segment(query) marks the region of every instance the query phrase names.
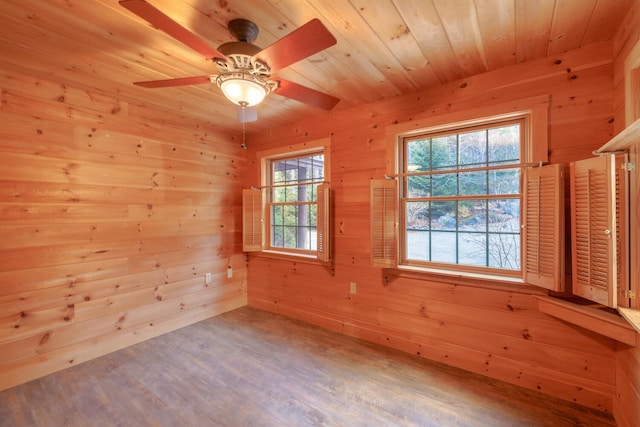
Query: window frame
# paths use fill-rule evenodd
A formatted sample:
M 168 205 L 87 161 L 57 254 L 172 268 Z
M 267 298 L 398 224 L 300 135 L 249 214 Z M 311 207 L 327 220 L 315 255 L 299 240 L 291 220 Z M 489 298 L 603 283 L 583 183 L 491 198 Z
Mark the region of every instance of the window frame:
M 479 122 L 471 126 L 463 127 L 457 127 L 455 123 L 450 127 L 432 132 L 427 128 L 424 133 L 414 133 L 410 136 L 399 135 L 397 159 L 403 174 L 400 178 L 399 193 L 399 226 L 400 230 L 398 238 L 399 250 L 399 263 L 404 266 L 421 268 L 442 270 L 461 269 L 465 271 L 485 275 L 491 275 L 511 277 L 522 277 L 522 260 L 523 256 L 522 233 L 519 228 L 518 233 L 520 242 L 519 247 L 520 270 L 483 266 L 475 266 L 468 264 L 456 264 L 433 261 L 423 261 L 408 258 L 406 213 L 407 203 L 413 199 L 426 199 L 438 201 L 451 201 L 456 202 L 466 199 L 518 199 L 522 213 L 523 195 L 523 176 L 522 169 L 519 165 L 524 162 L 521 157 L 517 163 L 505 164 L 510 169 L 520 168 L 519 181 L 519 193 L 504 194 L 494 197 L 489 194 L 476 194 L 468 196 L 461 195 L 449 196 L 409 197 L 408 165 L 405 165 L 408 157 L 408 141 L 424 138 L 434 138 L 447 135 L 458 135 L 478 130 L 487 130 L 511 124 L 520 124 L 519 140 L 519 149 L 520 157 L 525 153 L 528 123 L 525 116 L 511 117 L 504 120 L 499 120 L 492 119 L 485 122 Z M 430 170 L 428 176 L 457 173 L 464 171 L 473 171 L 473 168 L 464 168 L 457 164 L 451 168 Z M 488 165 L 485 170 L 489 171 L 497 170 L 503 167 L 494 168 Z M 484 231 L 487 237 L 491 234 L 488 229 Z M 520 214 L 519 219 L 519 227 L 523 219 Z M 459 232 L 456 230 L 456 239 Z
M 528 141 L 521 155 L 520 163 L 537 163 L 541 165 L 548 162 L 548 125 L 549 95 L 535 97 L 502 103 L 428 117 L 423 119 L 397 124 L 387 127 L 388 144 L 387 149 L 387 176 L 402 176 L 401 149 L 404 139 L 422 134 L 441 132 L 453 129 L 466 128 L 488 123 L 523 118 L 527 124 L 523 137 Z M 495 271 L 484 268 L 476 269 L 456 264 L 435 265 L 426 267 L 404 263 L 401 259 L 402 252 L 400 238 L 404 233 L 404 225 L 400 228 L 405 214 L 401 210 L 401 199 L 398 193 L 397 207 L 396 238 L 398 242 L 395 255 L 396 262 L 394 268 L 401 273 L 418 274 L 423 273 L 462 278 L 477 279 L 518 284 L 525 284 L 522 266 L 524 258 L 521 253 L 521 270 L 515 274 L 503 274 L 504 270 Z M 524 174 L 521 174 L 521 199 L 524 191 L 522 181 Z M 523 232 L 520 236 L 522 253 Z M 522 224 L 522 209 L 523 203 L 521 200 L 521 226 Z
M 317 188 L 316 189 L 316 200 L 303 202 L 299 201 L 291 202 L 278 202 L 274 201 L 274 189 L 281 184 L 274 184 L 273 178 L 273 163 L 278 162 L 322 155 L 323 157 L 323 174 L 322 183 L 326 182 L 324 175 L 324 151 L 320 149 L 303 153 L 264 158 L 266 178 L 265 192 L 265 205 L 264 209 L 265 225 L 265 240 L 264 247 L 266 251 L 281 252 L 291 253 L 297 255 L 310 256 L 316 253 L 318 249 L 305 249 L 276 246 L 272 244 L 273 240 L 272 207 L 276 205 L 283 207 L 283 212 L 285 206 L 299 206 L 303 205 L 312 206 L 318 207 Z M 321 181 L 312 181 L 302 184 L 284 184 L 288 186 L 318 185 Z
M 256 164 L 260 178 L 261 196 L 261 212 L 262 216 L 261 225 L 262 239 L 259 250 L 254 250 L 258 255 L 272 258 L 293 259 L 297 261 L 324 264 L 330 262 L 329 212 L 324 215 L 324 220 L 320 216 L 320 197 L 327 205 L 329 201 L 329 192 L 331 171 L 330 144 L 329 138 L 260 151 L 256 153 Z M 319 240 L 317 250 L 309 250 L 271 246 L 271 215 L 269 202 L 271 187 L 271 165 L 273 161 L 306 156 L 323 154 L 323 179 L 324 185 L 319 185 L 316 200 L 317 212 L 316 210 L 317 220 L 316 226 L 319 234 L 321 226 L 324 231 L 324 240 L 321 245 Z M 324 206 L 327 211 L 329 206 Z

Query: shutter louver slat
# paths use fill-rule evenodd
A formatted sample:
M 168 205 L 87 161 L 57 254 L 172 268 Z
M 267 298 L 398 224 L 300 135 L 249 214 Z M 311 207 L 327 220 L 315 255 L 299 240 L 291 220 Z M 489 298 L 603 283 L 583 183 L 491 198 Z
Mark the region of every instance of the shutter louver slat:
M 317 220 L 317 260 L 324 262 L 329 262 L 331 258 L 330 231 L 330 189 L 327 183 L 317 186 L 317 212 L 316 216 Z
M 379 268 L 394 268 L 397 264 L 397 238 L 396 233 L 397 211 L 398 202 L 397 197 L 397 183 L 393 180 L 371 180 L 370 188 L 371 236 L 371 250 L 372 266 Z
M 564 291 L 564 233 L 562 228 L 564 224 L 564 199 L 563 166 L 558 164 L 526 170 L 524 176 L 523 218 L 524 224 L 523 243 L 523 273 L 525 282 L 534 285 L 557 291 Z
M 527 238 L 524 239 L 525 243 L 525 250 L 527 255 L 524 257 L 525 261 L 525 272 L 537 272 L 539 262 L 539 238 L 540 234 L 538 221 L 535 219 L 539 213 L 540 181 L 538 177 L 534 177 L 526 180 L 526 188 L 528 191 L 525 202 L 525 205 L 530 207 L 524 215 L 526 227 L 528 229 Z
M 243 252 L 254 252 L 262 250 L 262 192 L 261 190 L 243 189 L 242 195 L 243 199 L 242 212 L 243 210 Z
M 615 170 L 615 200 L 616 248 L 616 256 L 617 262 L 616 266 L 617 290 L 617 305 L 625 307 L 629 307 L 629 300 L 624 291 L 629 288 L 629 282 L 628 271 L 629 261 L 628 256 L 629 252 L 628 223 L 628 174 L 623 166 L 629 161 L 627 154 L 616 155 Z

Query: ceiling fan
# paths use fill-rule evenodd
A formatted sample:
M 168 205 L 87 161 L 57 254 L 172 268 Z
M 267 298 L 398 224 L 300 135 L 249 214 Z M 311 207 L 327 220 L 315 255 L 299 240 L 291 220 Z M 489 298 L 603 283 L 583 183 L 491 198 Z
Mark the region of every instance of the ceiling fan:
M 260 30 L 253 22 L 243 19 L 235 19 L 229 22 L 228 29 L 237 41 L 225 43 L 216 49 L 212 48 L 185 28 L 144 0 L 121 0 L 121 5 L 159 29 L 213 61 L 219 74 L 162 80 L 135 82 L 136 85 L 148 88 L 157 88 L 210 83 L 216 83 L 227 98 L 241 109 L 244 115 L 245 110 L 258 104 L 271 92 L 319 108 L 331 110 L 341 99 L 280 78 L 272 78 L 271 74 L 335 44 L 336 40 L 319 19 L 314 19 L 263 49 L 253 44 Z M 240 117 L 242 122 L 253 120 Z M 254 108 L 251 114 L 257 116 Z

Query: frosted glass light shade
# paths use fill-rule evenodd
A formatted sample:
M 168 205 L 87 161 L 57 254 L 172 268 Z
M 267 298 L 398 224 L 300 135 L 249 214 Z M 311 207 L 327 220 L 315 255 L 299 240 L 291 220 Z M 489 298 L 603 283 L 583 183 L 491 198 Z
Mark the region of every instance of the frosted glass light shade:
M 230 73 L 232 74 L 220 75 L 217 77 L 216 81 L 226 98 L 237 105 L 252 106 L 256 105 L 262 102 L 271 89 L 267 81 L 253 75 L 241 73 Z

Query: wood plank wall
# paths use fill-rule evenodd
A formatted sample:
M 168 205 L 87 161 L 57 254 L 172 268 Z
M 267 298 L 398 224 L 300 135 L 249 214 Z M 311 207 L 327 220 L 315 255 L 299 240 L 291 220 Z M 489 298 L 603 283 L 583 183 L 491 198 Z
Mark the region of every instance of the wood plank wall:
M 614 403 L 614 415 L 619 427 L 633 427 L 637 426 L 640 419 L 640 347 L 631 347 L 621 344 L 617 353 L 616 376 L 616 387 L 617 391 Z
M 612 42 L 600 44 L 465 79 L 415 95 L 399 97 L 344 111 L 335 112 L 330 120 L 302 122 L 251 136 L 247 186 L 258 184 L 255 151 L 331 137 L 331 183 L 334 193 L 334 263 L 331 268 L 252 255 L 249 259 L 249 305 L 279 313 L 358 337 L 606 411 L 611 411 L 616 388 L 615 343 L 609 339 L 557 320 L 539 312 L 532 294 L 537 290 L 519 290 L 434 277 L 403 277 L 370 267 L 369 246 L 369 180 L 384 176 L 386 166 L 387 126 L 440 114 L 541 95 L 550 95 L 549 137 L 552 163 L 565 163 L 587 157 L 613 135 Z M 349 294 L 349 282 L 357 282 L 357 294 Z
M 617 391 L 614 403 L 614 415 L 620 427 L 633 427 L 637 425 L 640 419 L 640 347 L 630 348 L 620 343 L 617 354 L 616 375 L 616 385 Z M 625 61 L 632 50 L 640 40 L 640 1 L 635 1 L 624 22 L 618 31 L 614 40 L 614 91 L 615 133 L 622 131 L 625 127 Z M 630 217 L 635 223 L 636 230 L 640 228 L 640 217 L 638 213 L 640 194 L 636 191 L 636 204 L 631 207 L 632 211 Z M 630 273 L 636 277 L 639 273 L 637 269 L 638 261 L 631 264 L 635 267 Z M 636 249 L 640 249 L 640 241 L 630 242 Z
M 2 390 L 246 304 L 246 261 L 241 248 L 241 189 L 247 156 L 230 135 L 224 135 L 204 123 L 140 103 L 120 101 L 116 95 L 93 93 L 28 76 L 0 62 L 0 388 Z M 212 283 L 205 284 L 205 272 L 212 272 Z M 233 278 L 227 278 L 227 266 L 234 267 Z

